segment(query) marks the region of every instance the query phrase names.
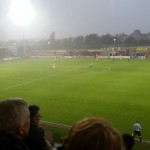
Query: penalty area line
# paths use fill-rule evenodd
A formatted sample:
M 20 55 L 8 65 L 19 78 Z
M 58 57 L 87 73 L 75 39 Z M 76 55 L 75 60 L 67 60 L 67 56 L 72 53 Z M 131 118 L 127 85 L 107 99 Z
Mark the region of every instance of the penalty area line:
M 45 79 L 49 78 L 51 76 L 48 76 L 34 80 L 22 83 L 16 85 L 10 86 L 1 90 L 0 91 L 0 92 L 10 89 L 17 87 L 23 86 L 31 83 Z
M 55 75 L 57 74 L 53 75 L 55 74 L 51 75 L 37 79 L 26 82 L 14 85 L 8 87 L 0 90 L 0 92 L 1 92 L 11 89 L 18 87 L 19 87 L 33 83 L 37 81 L 38 81 L 49 78 L 53 76 L 57 76 L 59 74 Z M 74 70 L 78 70 L 80 68 L 75 68 L 77 69 L 71 69 L 66 71 L 61 74 L 63 74 L 74 71 Z M 42 74 L 43 73 L 40 69 L 40 74 Z M 82 68 L 84 67 L 79 67 Z

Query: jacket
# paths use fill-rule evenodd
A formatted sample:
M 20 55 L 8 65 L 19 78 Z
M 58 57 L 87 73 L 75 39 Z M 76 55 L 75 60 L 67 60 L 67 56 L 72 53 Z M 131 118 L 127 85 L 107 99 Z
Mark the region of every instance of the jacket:
M 29 150 L 29 149 L 25 143 L 24 142 L 24 141 L 12 135 L 10 135 L 1 131 L 0 132 L 0 150 Z

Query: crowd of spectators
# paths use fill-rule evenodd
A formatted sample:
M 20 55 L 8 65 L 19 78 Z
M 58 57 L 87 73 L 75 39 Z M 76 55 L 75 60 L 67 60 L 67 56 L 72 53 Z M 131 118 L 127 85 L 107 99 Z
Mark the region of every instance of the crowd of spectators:
M 52 146 L 50 142 L 46 140 L 45 136 L 45 132 L 44 128 L 39 125 L 39 123 L 41 116 L 40 111 L 40 107 L 36 105 L 30 105 L 29 107 L 25 100 L 18 98 L 9 99 L 0 101 L 0 150 L 52 150 L 56 149 L 56 148 Z M 92 117 L 90 118 L 86 118 L 74 124 L 67 135 L 63 139 L 63 143 L 62 147 L 57 148 L 59 150 L 131 150 L 134 145 L 134 138 L 129 134 L 125 134 L 121 135 L 117 130 L 112 127 L 111 123 L 102 118 Z

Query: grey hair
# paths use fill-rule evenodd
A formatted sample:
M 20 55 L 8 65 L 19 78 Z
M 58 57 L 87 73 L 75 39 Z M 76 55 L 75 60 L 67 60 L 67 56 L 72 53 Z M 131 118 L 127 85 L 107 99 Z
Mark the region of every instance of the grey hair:
M 25 102 L 26 101 L 20 98 L 10 98 L 12 99 L 7 99 L 3 101 L 0 101 L 0 130 L 7 133 L 14 135 L 16 135 L 18 128 L 23 126 L 25 124 L 28 112 L 27 114 L 28 110 L 29 112 L 28 108 L 28 104 Z

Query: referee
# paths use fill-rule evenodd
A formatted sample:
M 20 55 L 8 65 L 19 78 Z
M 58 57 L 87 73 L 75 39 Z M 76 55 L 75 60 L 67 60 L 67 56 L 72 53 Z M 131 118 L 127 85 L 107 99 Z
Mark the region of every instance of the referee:
M 136 121 L 133 126 L 133 139 L 136 135 L 137 136 L 140 138 L 140 142 L 142 142 L 141 131 L 142 128 L 141 127 L 140 123 L 137 121 Z

